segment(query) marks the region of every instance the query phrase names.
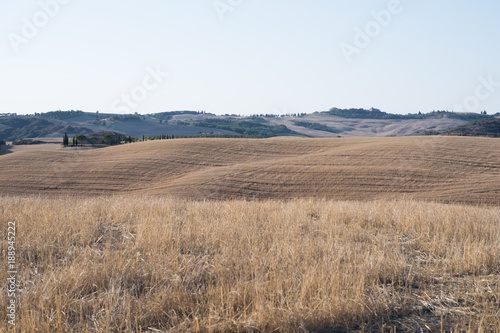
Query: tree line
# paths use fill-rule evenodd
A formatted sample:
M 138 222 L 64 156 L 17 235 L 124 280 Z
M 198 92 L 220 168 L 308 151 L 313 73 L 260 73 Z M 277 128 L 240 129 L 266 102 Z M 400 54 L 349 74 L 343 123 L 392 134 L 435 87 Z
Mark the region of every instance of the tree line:
M 165 140 L 180 139 L 203 138 L 260 138 L 260 136 L 255 135 L 231 134 L 224 134 L 212 132 L 201 132 L 195 135 L 161 135 L 147 136 L 143 135 L 142 138 L 133 137 L 129 136 L 120 142 L 114 141 L 110 135 L 104 135 L 102 144 L 111 145 L 125 143 L 130 143 L 144 141 Z M 96 137 L 88 137 L 82 134 L 77 135 L 70 138 L 66 132 L 63 137 L 63 146 L 69 146 L 73 147 L 87 145 L 96 145 L 99 144 Z

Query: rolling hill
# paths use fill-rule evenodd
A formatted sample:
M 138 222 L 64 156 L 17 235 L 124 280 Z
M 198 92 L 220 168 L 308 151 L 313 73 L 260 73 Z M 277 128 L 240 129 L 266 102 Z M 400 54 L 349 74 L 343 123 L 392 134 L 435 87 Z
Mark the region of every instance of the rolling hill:
M 178 197 L 198 199 L 269 198 L 322 198 L 348 200 L 366 200 L 404 198 L 444 202 L 498 204 L 500 200 L 500 147 L 498 140 L 489 138 L 443 137 L 310 139 L 298 138 L 244 139 L 185 139 L 143 142 L 90 150 L 76 150 L 61 148 L 49 153 L 41 146 L 35 150 L 22 151 L 0 156 L 0 186 L 2 194 L 85 195 L 109 195 L 120 194 L 143 195 L 170 195 Z
M 475 120 L 468 123 L 447 131 L 445 133 L 450 135 L 469 136 L 475 136 L 496 137 L 500 137 L 500 119 L 481 119 L 479 120 Z
M 61 138 L 65 132 L 72 136 L 102 131 L 113 131 L 137 138 L 165 135 L 186 136 L 200 136 L 200 133 L 213 133 L 221 136 L 226 135 L 264 138 L 280 136 L 300 136 L 320 138 L 335 137 L 371 137 L 412 136 L 432 133 L 448 134 L 448 130 L 467 125 L 469 121 L 495 120 L 494 116 L 471 113 L 462 113 L 443 111 L 403 115 L 386 113 L 377 109 L 343 109 L 333 108 L 328 111 L 309 113 L 280 115 L 266 114 L 258 114 L 250 116 L 234 115 L 218 115 L 197 111 L 174 111 L 155 113 L 146 115 L 132 114 L 125 115 L 96 113 L 77 111 L 53 111 L 39 114 L 20 116 L 9 114 L 0 114 L 0 140 L 14 141 L 25 138 Z M 481 131 L 472 131 L 473 135 Z

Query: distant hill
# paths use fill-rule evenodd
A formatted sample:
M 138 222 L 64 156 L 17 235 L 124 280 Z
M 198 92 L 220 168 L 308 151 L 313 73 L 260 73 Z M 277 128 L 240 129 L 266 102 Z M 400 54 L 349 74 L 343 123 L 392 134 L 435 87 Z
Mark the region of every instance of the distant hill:
M 474 113 L 462 113 L 446 111 L 433 111 L 429 113 L 420 113 L 403 115 L 401 114 L 392 114 L 384 112 L 378 109 L 373 108 L 369 110 L 361 109 L 343 109 L 333 108 L 324 113 L 345 118 L 374 119 L 436 119 L 445 118 L 465 120 L 467 121 L 485 118 L 492 118 L 492 116 Z
M 0 116 L 0 140 L 12 141 L 29 138 L 62 137 L 65 132 L 70 136 L 102 131 L 116 131 L 134 137 L 165 135 L 188 136 L 195 136 L 202 132 L 211 132 L 215 130 L 211 127 L 179 125 L 175 122 L 169 123 L 165 113 L 158 116 L 131 114 L 126 115 L 95 113 L 71 110 L 72 111 L 54 111 L 32 115 L 18 115 Z M 199 113 L 190 111 L 180 111 L 172 113 L 170 118 L 174 115 L 195 115 Z M 216 132 L 222 134 L 239 134 L 233 131 L 221 129 Z
M 476 126 L 493 126 L 489 123 L 481 124 L 467 124 L 468 121 L 495 120 L 493 116 L 481 114 L 443 111 L 433 111 L 429 113 L 407 114 L 392 114 L 373 108 L 369 110 L 361 109 L 345 109 L 333 108 L 328 111 L 283 115 L 263 114 L 248 116 L 234 115 L 217 115 L 200 111 L 169 111 L 144 115 L 134 114 L 111 114 L 95 112 L 85 112 L 80 110 L 54 111 L 32 115 L 20 116 L 13 114 L 0 114 L 0 140 L 14 141 L 26 138 L 41 138 L 62 137 L 65 132 L 70 136 L 102 131 L 115 131 L 134 137 L 168 135 L 183 137 L 201 136 L 203 132 L 223 136 L 241 136 L 261 138 L 280 136 L 296 136 L 324 138 L 329 137 L 378 137 L 420 135 L 436 133 L 445 133 L 454 128 L 456 135 L 483 135 L 494 136 L 490 130 L 481 129 Z M 455 129 L 464 124 L 468 128 L 467 132 L 464 128 Z
M 481 119 L 472 121 L 464 125 L 459 126 L 453 129 L 447 131 L 444 133 L 450 135 L 467 136 L 477 136 L 496 137 L 500 137 L 500 119 L 496 118 L 490 119 Z
M 36 138 L 41 137 L 55 133 L 63 133 L 65 132 L 86 134 L 92 131 L 84 126 L 72 125 L 61 122 L 55 122 L 49 119 L 46 119 L 42 117 L 0 117 L 0 123 L 5 128 L 0 133 L 0 139 L 3 140 L 13 141 L 25 138 Z

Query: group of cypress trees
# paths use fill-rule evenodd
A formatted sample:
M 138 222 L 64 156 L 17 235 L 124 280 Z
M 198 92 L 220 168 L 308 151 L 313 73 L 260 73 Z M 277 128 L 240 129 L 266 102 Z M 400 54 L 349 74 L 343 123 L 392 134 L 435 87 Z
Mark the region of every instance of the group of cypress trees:
M 63 139 L 63 146 L 67 147 L 68 145 L 69 147 L 69 138 L 67 133 L 65 133 Z M 77 137 L 72 137 L 72 144 L 70 145 L 75 146 L 79 143 L 78 142 L 77 139 L 75 138 Z
M 163 135 L 147 137 L 142 135 L 142 141 L 153 140 L 165 140 L 169 139 L 190 138 L 216 137 L 221 138 L 241 138 L 246 136 L 239 134 L 234 135 L 230 134 L 205 134 L 205 137 L 202 133 L 197 135 Z M 68 147 L 70 143 L 69 137 L 67 133 L 65 133 L 63 139 L 63 146 Z M 132 138 L 131 136 L 127 136 L 124 141 L 126 143 L 131 143 L 139 140 L 136 138 Z M 72 141 L 71 146 L 77 146 L 79 141 L 78 137 L 72 137 Z

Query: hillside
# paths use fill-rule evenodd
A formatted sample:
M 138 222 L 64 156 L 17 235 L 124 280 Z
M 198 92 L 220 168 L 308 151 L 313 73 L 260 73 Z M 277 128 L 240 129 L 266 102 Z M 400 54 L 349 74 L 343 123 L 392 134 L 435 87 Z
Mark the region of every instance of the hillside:
M 500 200 L 500 148 L 497 139 L 456 137 L 409 137 L 405 138 L 310 139 L 296 138 L 248 139 L 188 139 L 142 142 L 94 150 L 71 150 L 62 148 L 48 153 L 42 149 L 22 151 L 0 156 L 0 186 L 2 194 L 87 195 L 141 194 L 154 195 L 170 195 L 192 199 L 271 198 L 303 198 L 308 197 L 350 200 L 363 200 L 404 198 L 445 202 L 498 204 Z
M 197 111 L 174 111 L 155 113 L 146 115 L 132 114 L 119 115 L 78 111 L 55 111 L 26 116 L 0 115 L 0 139 L 11 141 L 27 138 L 61 138 L 66 131 L 70 136 L 102 131 L 114 131 L 138 138 L 163 135 L 186 136 L 199 136 L 203 133 L 211 133 L 215 135 L 232 135 L 263 138 L 281 136 L 301 136 L 322 138 L 327 137 L 377 137 L 421 135 L 429 133 L 444 133 L 448 130 L 466 124 L 470 121 L 494 119 L 493 116 L 471 113 L 462 113 L 443 111 L 403 115 L 386 113 L 377 109 L 366 110 L 362 109 L 343 109 L 333 108 L 328 111 L 320 112 L 282 115 L 258 114 L 250 116 L 234 115 L 218 115 Z
M 468 123 L 452 129 L 445 132 L 445 133 L 450 135 L 471 136 L 479 136 L 496 137 L 500 137 L 500 119 L 485 119 L 475 120 Z
M 20 116 L 0 117 L 0 139 L 11 141 L 27 138 L 61 138 L 66 131 L 70 137 L 80 134 L 85 134 L 102 131 L 115 131 L 123 133 L 129 136 L 136 137 L 162 135 L 174 135 L 191 136 L 196 135 L 200 132 L 214 131 L 212 128 L 193 126 L 181 126 L 174 124 L 160 123 L 160 119 L 144 116 L 85 113 L 81 112 L 76 113 L 69 111 L 68 113 L 64 112 L 49 113 L 35 116 Z M 217 133 L 224 134 L 237 134 L 231 131 L 221 130 Z
M 338 116 L 334 116 L 327 113 L 315 113 L 298 118 L 291 117 L 273 118 L 269 119 L 270 123 L 284 125 L 291 130 L 307 137 L 327 138 L 331 138 L 339 136 L 344 137 L 376 137 L 409 136 L 422 135 L 429 131 L 442 131 L 462 125 L 468 122 L 463 120 L 451 118 L 396 119 L 392 118 L 375 119 L 367 118 L 345 118 Z

